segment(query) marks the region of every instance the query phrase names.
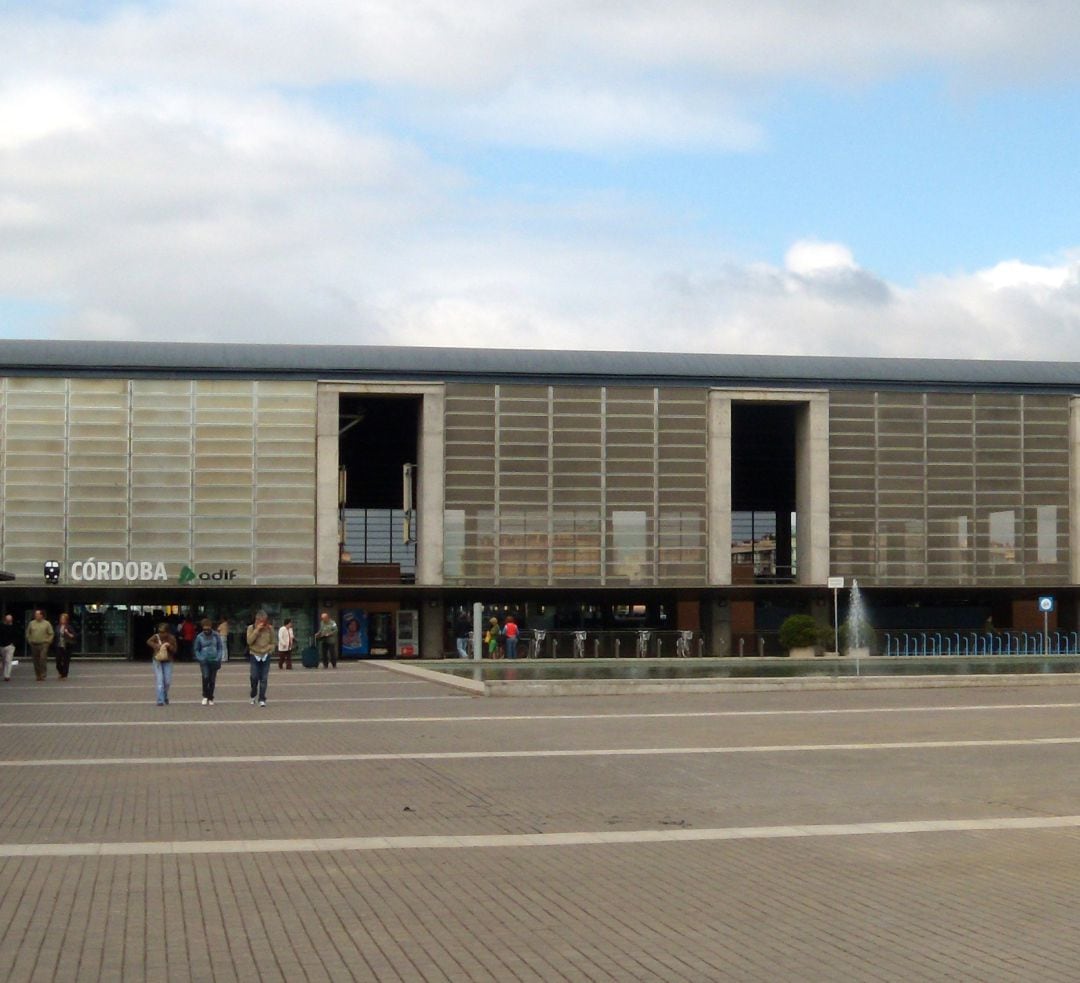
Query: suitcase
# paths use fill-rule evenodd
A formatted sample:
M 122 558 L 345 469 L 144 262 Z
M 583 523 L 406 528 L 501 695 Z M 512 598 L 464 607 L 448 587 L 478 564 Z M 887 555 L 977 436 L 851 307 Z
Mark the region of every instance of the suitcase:
M 317 649 L 313 644 L 305 648 L 301 655 L 302 664 L 304 668 L 317 668 L 319 664 L 319 657 Z

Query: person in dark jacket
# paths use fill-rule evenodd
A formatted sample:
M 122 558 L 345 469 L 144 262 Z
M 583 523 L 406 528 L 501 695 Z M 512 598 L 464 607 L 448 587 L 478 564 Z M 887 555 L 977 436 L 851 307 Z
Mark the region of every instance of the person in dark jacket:
M 21 633 L 14 624 L 13 614 L 6 614 L 0 624 L 0 655 L 2 655 L 3 669 L 3 678 L 5 682 L 10 682 L 16 648 L 21 640 Z
M 225 655 L 225 644 L 220 634 L 214 630 L 212 622 L 205 618 L 202 622 L 202 630 L 197 636 L 194 643 L 194 656 L 199 663 L 202 676 L 202 705 L 214 706 L 214 693 L 217 674 Z
M 70 615 L 65 612 L 60 615 L 55 634 L 54 642 L 55 662 L 60 681 L 67 680 L 70 669 L 71 658 L 77 638 L 76 634 L 70 623 Z

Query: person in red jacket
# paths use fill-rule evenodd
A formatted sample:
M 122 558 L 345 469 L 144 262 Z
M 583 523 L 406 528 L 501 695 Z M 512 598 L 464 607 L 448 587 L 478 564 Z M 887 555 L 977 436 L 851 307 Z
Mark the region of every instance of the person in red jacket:
M 502 632 L 505 640 L 505 653 L 507 659 L 516 659 L 516 652 L 519 635 L 519 629 L 516 623 L 514 616 L 508 615 Z

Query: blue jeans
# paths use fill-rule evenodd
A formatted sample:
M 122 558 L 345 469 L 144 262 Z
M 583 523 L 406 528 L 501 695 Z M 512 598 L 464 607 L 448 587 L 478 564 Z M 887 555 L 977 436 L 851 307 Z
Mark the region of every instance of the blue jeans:
M 216 680 L 216 676 L 220 667 L 220 661 L 209 662 L 205 661 L 200 663 L 200 667 L 202 676 L 202 693 L 204 699 L 213 700 Z
M 168 701 L 168 694 L 172 679 L 173 669 L 173 664 L 171 660 L 167 661 L 159 661 L 155 659 L 153 662 L 153 666 L 156 684 L 156 697 L 158 705 Z
M 470 642 L 469 636 L 456 638 L 456 643 L 458 655 L 459 658 L 470 658 L 469 646 Z
M 518 636 L 508 636 L 505 639 L 505 651 L 507 659 L 516 659 L 516 652 L 518 641 Z
M 260 659 L 252 655 L 250 659 L 250 684 L 251 690 L 250 695 L 253 700 L 257 697 L 260 701 L 265 702 L 270 664 L 269 656 Z

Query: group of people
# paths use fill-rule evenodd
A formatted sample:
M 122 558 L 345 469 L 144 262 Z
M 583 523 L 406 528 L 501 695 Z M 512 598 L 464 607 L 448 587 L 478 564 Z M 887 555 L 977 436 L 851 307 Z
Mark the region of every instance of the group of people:
M 189 617 L 175 624 L 163 621 L 146 641 L 152 656 L 158 707 L 168 705 L 174 662 L 179 658 L 193 658 L 199 663 L 202 680 L 202 705 L 213 706 L 217 673 L 222 663 L 228 660 L 229 623 L 226 619 L 216 626 L 209 618 L 203 619 L 199 631 Z M 79 640 L 68 613 L 60 613 L 55 628 L 42 609 L 37 609 L 24 629 L 16 624 L 12 613 L 5 614 L 0 621 L 0 653 L 4 682 L 11 682 L 16 653 L 24 642 L 30 652 L 37 681 L 41 682 L 47 679 L 49 655 L 53 656 L 58 677 L 62 681 L 68 678 L 72 656 Z M 250 697 L 253 705 L 266 706 L 270 659 L 276 653 L 278 669 L 291 670 L 297 643 L 293 620 L 287 617 L 278 629 L 274 627 L 265 611 L 260 610 L 247 628 L 245 638 L 250 667 Z M 337 667 L 338 625 L 324 610 L 314 639 L 323 668 Z
M 36 609 L 32 619 L 23 631 L 16 625 L 12 614 L 6 614 L 0 624 L 0 650 L 2 654 L 4 682 L 10 682 L 18 644 L 24 640 L 29 648 L 38 682 L 46 681 L 49 655 L 53 654 L 58 677 L 62 681 L 68 678 L 72 654 L 76 648 L 77 636 L 71 625 L 70 615 L 66 612 L 61 614 L 55 627 L 47 619 L 42 609 Z
M 246 631 L 246 644 L 249 661 L 251 704 L 266 707 L 271 654 L 276 652 L 279 669 L 292 670 L 292 658 L 296 648 L 296 637 L 292 619 L 287 617 L 276 631 L 266 612 L 260 609 Z M 211 619 L 202 619 L 201 629 L 192 640 L 192 655 L 199 665 L 202 679 L 202 706 L 213 706 L 217 675 L 221 665 L 227 658 L 226 633 L 215 629 Z M 168 705 L 173 663 L 180 649 L 180 641 L 164 621 L 146 642 L 152 653 L 158 706 Z
M 505 621 L 501 626 L 497 617 L 491 617 L 482 637 L 482 652 L 485 657 L 495 659 L 502 658 L 504 654 L 507 659 L 516 659 L 520 630 L 515 617 L 507 614 Z M 470 642 L 473 631 L 472 624 L 466 613 L 462 612 L 457 619 L 455 627 L 455 638 L 458 658 L 470 658 Z

